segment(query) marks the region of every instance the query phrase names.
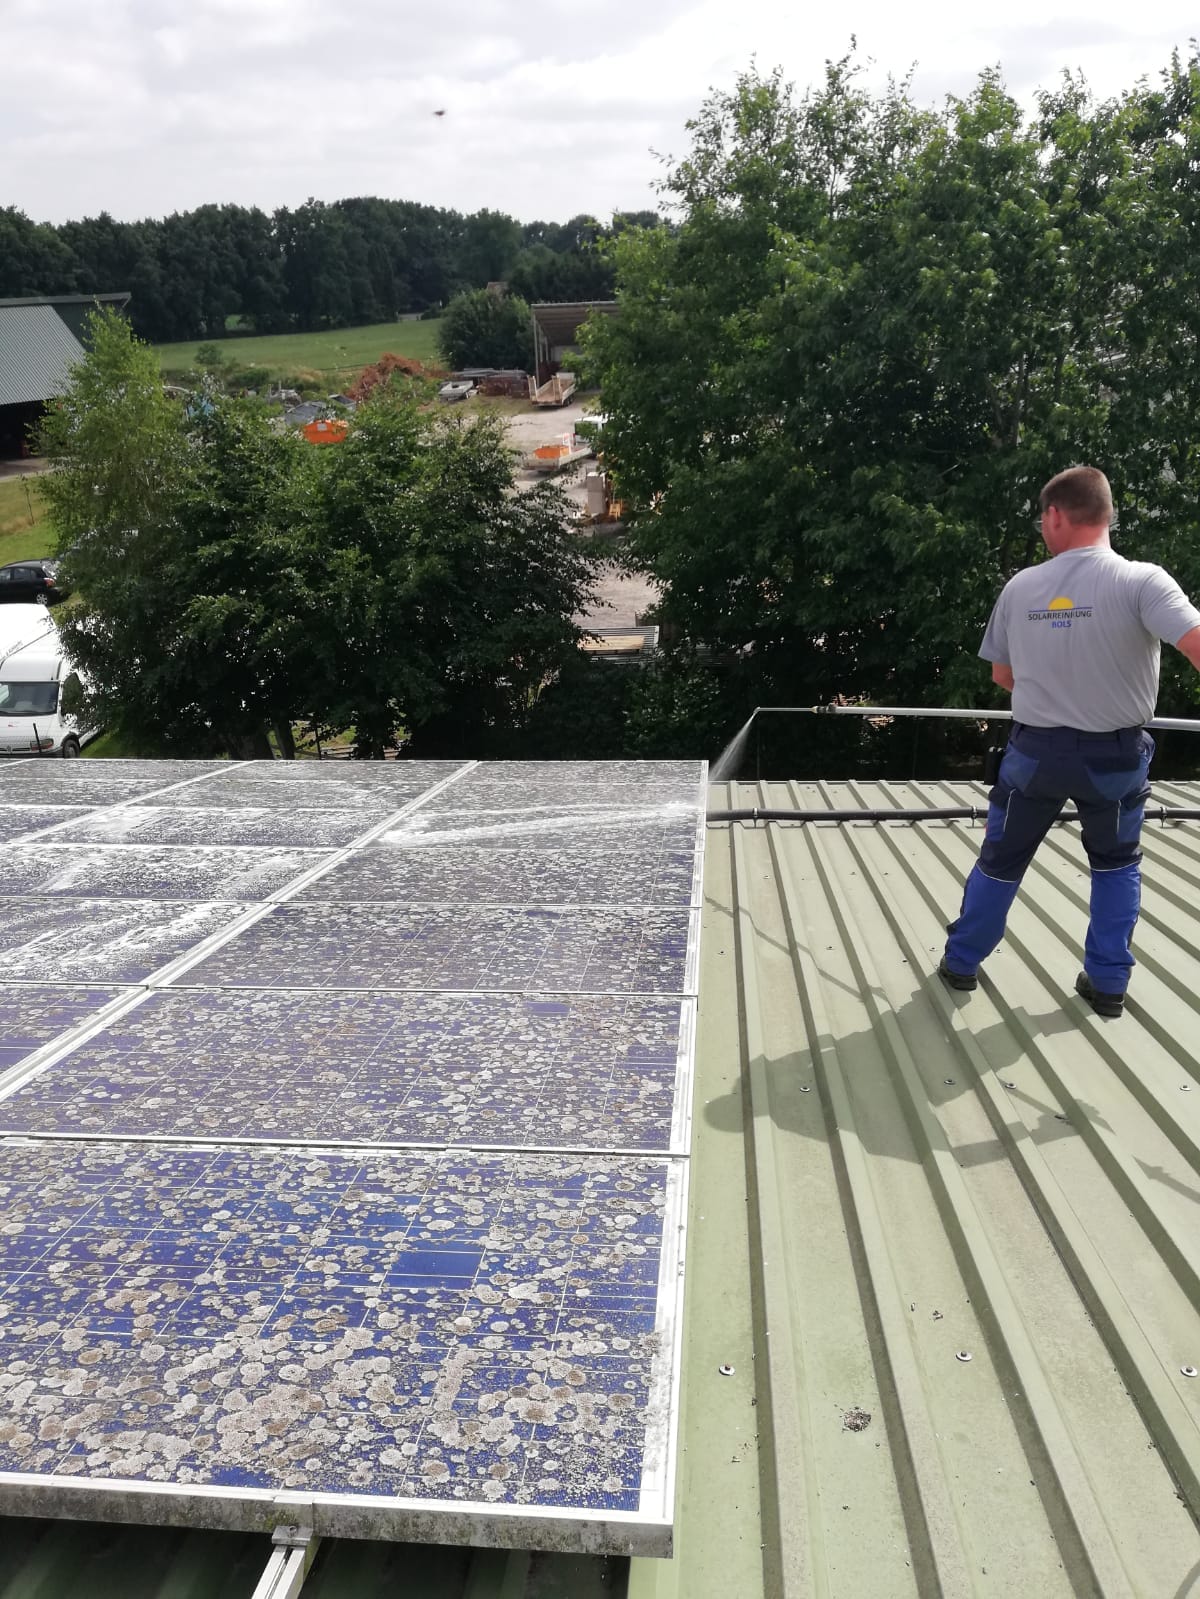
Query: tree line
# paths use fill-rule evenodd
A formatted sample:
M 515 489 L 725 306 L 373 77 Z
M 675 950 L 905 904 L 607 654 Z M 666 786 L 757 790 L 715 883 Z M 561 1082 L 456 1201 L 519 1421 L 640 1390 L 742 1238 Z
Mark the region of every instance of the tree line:
M 607 298 L 613 291 L 613 271 L 602 243 L 632 225 L 656 225 L 654 212 L 618 213 L 607 226 L 583 214 L 565 223 L 519 221 L 499 211 L 461 212 L 399 200 L 353 198 L 327 203 L 315 200 L 273 212 L 233 205 L 209 205 L 163 218 L 121 223 L 106 214 L 58 225 L 35 223 L 15 208 L 0 208 L 0 298 L 131 290 L 131 324 L 141 337 L 153 343 L 224 337 L 230 321 L 261 334 L 370 324 L 440 307 L 459 293 L 502 279 L 525 301 Z
M 662 616 L 726 696 L 729 724 L 752 703 L 815 704 L 843 695 L 881 704 L 991 704 L 993 690 L 975 653 L 993 600 L 1008 576 L 1040 555 L 1036 497 L 1043 482 L 1069 463 L 1097 464 L 1111 477 L 1119 516 L 1113 544 L 1125 556 L 1164 563 L 1196 598 L 1200 585 L 1200 63 L 1196 55 L 1100 104 L 1077 76 L 1040 95 L 1031 119 L 989 70 L 970 94 L 934 109 L 915 104 L 904 83 L 868 93 L 851 58 L 829 65 L 823 85 L 799 96 L 779 75 L 746 74 L 732 93 L 712 95 L 693 125 L 692 150 L 667 173 L 666 200 L 675 228 L 625 234 L 613 247 L 622 316 L 586 327 L 583 337 L 604 393 L 606 459 L 632 515 L 629 557 L 663 584 Z M 1165 649 L 1163 714 L 1194 711 L 1195 684 Z

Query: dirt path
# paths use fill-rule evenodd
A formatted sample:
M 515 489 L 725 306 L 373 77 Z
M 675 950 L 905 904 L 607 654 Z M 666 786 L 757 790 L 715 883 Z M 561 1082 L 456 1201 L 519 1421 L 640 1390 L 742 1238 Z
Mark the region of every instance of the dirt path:
M 626 574 L 607 564 L 599 573 L 597 601 L 578 620 L 587 628 L 609 630 L 633 627 L 658 598 L 658 587 L 645 577 Z M 588 413 L 586 403 L 573 403 L 560 409 L 521 411 L 506 417 L 506 427 L 512 445 L 524 455 L 542 445 L 556 442 L 565 434 L 573 433 L 575 423 Z M 569 499 L 582 510 L 585 505 L 584 470 L 593 464 L 589 459 L 557 480 Z M 518 482 L 524 487 L 540 480 L 539 475 L 526 471 L 518 471 Z

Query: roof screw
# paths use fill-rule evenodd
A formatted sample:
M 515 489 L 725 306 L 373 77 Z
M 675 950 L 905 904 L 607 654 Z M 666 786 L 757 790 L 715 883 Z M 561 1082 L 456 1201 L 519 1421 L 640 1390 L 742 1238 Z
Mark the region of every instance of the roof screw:
M 955 1084 L 955 1079 L 948 1077 L 944 1079 L 945 1085 L 951 1086 Z
M 800 1085 L 798 1090 L 802 1093 L 809 1093 L 811 1090 L 810 1085 Z
M 1198 1375 L 1196 1367 L 1191 1365 L 1185 1365 L 1181 1367 L 1181 1374 L 1189 1378 L 1194 1378 Z
M 1009 1090 L 1015 1089 L 1016 1085 L 1013 1080 L 1002 1080 L 1002 1086 Z
M 719 1374 L 725 1377 L 732 1376 L 736 1370 L 732 1364 L 721 1364 L 718 1368 Z
M 1189 1082 L 1185 1082 L 1180 1085 L 1181 1091 L 1190 1091 L 1193 1085 Z
M 966 1350 L 961 1350 L 956 1353 L 956 1358 L 959 1362 L 968 1363 L 973 1359 L 971 1352 Z
M 1059 1112 L 1055 1114 L 1055 1119 L 1065 1123 L 1068 1119 L 1065 1113 Z

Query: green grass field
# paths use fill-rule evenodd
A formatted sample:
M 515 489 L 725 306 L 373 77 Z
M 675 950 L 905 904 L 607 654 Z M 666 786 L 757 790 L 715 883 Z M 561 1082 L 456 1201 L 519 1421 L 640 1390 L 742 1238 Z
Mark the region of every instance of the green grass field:
M 56 540 L 38 491 L 36 476 L 0 479 L 0 565 L 54 553 Z
M 418 360 L 436 366 L 442 361 L 437 345 L 438 320 L 415 322 L 392 322 L 362 327 L 314 333 L 239 338 L 220 341 L 222 348 L 236 366 L 264 366 L 275 376 L 312 372 L 316 374 L 353 374 L 389 353 Z M 202 341 L 155 346 L 163 372 L 181 372 L 194 368 L 197 349 Z

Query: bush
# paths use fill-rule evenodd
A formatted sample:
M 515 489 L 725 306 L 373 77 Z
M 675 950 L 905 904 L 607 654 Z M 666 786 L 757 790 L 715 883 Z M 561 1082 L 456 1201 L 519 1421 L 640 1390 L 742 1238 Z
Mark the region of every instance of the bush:
M 247 366 L 233 369 L 226 375 L 226 382 L 229 387 L 236 390 L 248 389 L 261 391 L 270 385 L 270 371 L 266 367 L 256 366 Z
M 529 370 L 532 358 L 532 319 L 527 303 L 518 297 L 477 290 L 458 295 L 446 308 L 438 333 L 440 346 L 447 363 L 453 369 L 476 367 Z

